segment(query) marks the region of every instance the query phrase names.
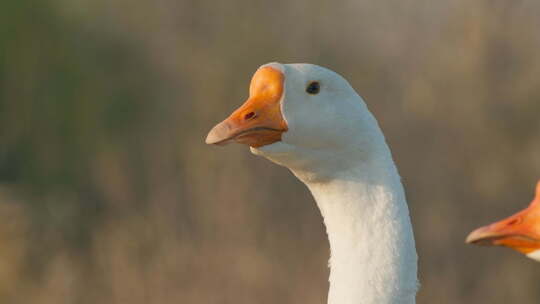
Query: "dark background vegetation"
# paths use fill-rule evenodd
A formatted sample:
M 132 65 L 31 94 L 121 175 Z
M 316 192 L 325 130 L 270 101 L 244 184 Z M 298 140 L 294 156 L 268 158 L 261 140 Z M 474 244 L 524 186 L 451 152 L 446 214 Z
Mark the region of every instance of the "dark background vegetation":
M 364 98 L 380 122 L 394 154 L 406 188 L 419 251 L 421 288 L 418 303 L 540 303 L 540 265 L 508 249 L 469 247 L 462 242 L 471 229 L 507 215 L 529 204 L 540 172 L 540 2 L 534 0 L 382 1 L 185 1 L 67 0 L 37 1 L 3 0 L 0 4 L 0 303 L 326 303 L 328 246 L 321 218 L 306 188 L 286 170 L 250 154 L 245 146 L 212 147 L 203 144 L 207 131 L 245 100 L 251 74 L 265 62 L 309 62 L 326 66 L 344 75 Z

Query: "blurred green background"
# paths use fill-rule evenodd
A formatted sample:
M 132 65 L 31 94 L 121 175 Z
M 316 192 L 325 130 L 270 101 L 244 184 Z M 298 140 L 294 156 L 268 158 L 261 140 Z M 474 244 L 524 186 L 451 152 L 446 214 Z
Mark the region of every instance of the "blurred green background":
M 308 62 L 326 66 L 345 76 L 364 98 L 380 122 L 390 144 L 406 188 L 419 252 L 421 288 L 417 303 L 540 303 L 540 265 L 508 249 L 471 247 L 463 243 L 469 230 L 517 211 L 530 202 L 540 169 L 540 1 L 428 1 L 356 1 L 298 0 L 292 1 L 78 0 L 29 1 L 5 0 L 0 1 L 0 303 L 326 303 L 329 249 L 320 215 L 306 188 L 285 169 L 250 154 L 245 146 L 214 147 L 203 144 L 207 131 L 245 100 L 251 76 L 258 66 L 267 62 Z

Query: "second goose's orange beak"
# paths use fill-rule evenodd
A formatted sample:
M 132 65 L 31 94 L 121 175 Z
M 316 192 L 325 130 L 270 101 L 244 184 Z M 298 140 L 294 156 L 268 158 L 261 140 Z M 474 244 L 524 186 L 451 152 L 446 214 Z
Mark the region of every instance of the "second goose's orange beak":
M 259 147 L 273 143 L 281 140 L 282 133 L 289 130 L 281 112 L 280 101 L 284 91 L 284 76 L 282 72 L 275 68 L 266 65 L 265 67 L 259 68 L 252 78 L 250 86 L 250 96 L 246 102 L 226 119 L 214 127 L 209 133 L 206 139 L 206 144 L 214 144 L 221 145 L 233 142 L 244 144 L 254 147 Z
M 466 240 L 467 243 L 491 246 L 503 246 L 511 248 L 525 254 L 527 254 L 540 249 L 540 180 L 536 188 L 536 196 L 532 203 L 525 209 L 505 219 L 477 229 L 470 233 Z

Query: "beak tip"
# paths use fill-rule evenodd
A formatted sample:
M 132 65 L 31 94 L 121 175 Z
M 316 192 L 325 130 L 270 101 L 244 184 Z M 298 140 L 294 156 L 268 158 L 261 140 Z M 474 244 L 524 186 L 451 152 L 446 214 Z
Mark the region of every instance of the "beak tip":
M 467 244 L 474 244 L 476 240 L 475 235 L 474 237 L 473 233 L 471 233 L 466 237 L 465 242 Z
M 207 136 L 205 140 L 205 143 L 209 145 L 214 144 L 215 144 L 216 141 L 215 140 L 212 135 L 212 132 L 210 132 Z
M 221 141 L 219 137 L 215 136 L 216 135 L 211 132 L 206 136 L 205 143 L 209 145 L 219 145 Z
M 229 136 L 230 130 L 230 126 L 225 122 L 221 122 L 212 128 L 208 134 L 205 140 L 206 145 L 207 144 L 220 145 L 227 143 L 230 135 Z
M 466 244 L 470 244 L 484 246 L 492 246 L 494 245 L 493 241 L 500 236 L 500 235 L 492 230 L 491 230 L 489 226 L 485 226 L 476 229 L 470 233 L 469 234 L 466 238 L 465 241 Z
M 465 243 L 468 244 L 475 244 L 477 243 L 486 237 L 485 228 L 486 227 L 481 227 L 479 228 L 478 228 L 469 233 L 465 240 Z

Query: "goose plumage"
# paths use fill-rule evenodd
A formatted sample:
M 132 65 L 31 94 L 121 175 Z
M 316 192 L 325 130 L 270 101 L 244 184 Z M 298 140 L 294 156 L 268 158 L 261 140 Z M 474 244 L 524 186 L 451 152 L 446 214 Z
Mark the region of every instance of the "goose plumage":
M 249 145 L 252 153 L 266 158 L 275 163 L 286 167 L 310 189 L 323 218 L 331 249 L 328 304 L 414 304 L 418 285 L 417 278 L 417 256 L 412 228 L 403 187 L 389 148 L 375 118 L 370 112 L 362 99 L 344 78 L 330 70 L 313 64 L 290 64 L 270 63 L 260 67 L 252 78 L 249 97 L 244 104 L 210 131 L 205 142 L 209 144 L 223 144 L 235 142 Z
M 528 207 L 507 218 L 479 228 L 471 232 L 466 239 L 467 243 L 490 246 L 502 246 L 511 248 L 537 261 L 540 261 L 540 181 L 537 181 L 535 197 Z

